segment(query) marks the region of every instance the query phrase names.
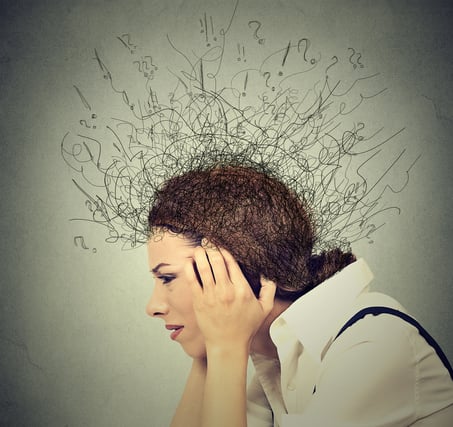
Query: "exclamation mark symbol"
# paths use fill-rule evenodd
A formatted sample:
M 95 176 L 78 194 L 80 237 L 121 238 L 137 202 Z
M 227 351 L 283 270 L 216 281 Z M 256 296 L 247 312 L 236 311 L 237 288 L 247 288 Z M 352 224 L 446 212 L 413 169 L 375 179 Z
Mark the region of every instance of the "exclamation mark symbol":
M 214 30 L 213 19 L 211 15 L 210 17 L 211 30 L 212 36 L 214 41 L 217 41 L 217 39 L 214 34 Z
M 242 95 L 244 97 L 246 96 L 246 92 L 248 80 L 248 73 L 247 71 L 246 76 L 244 81 L 244 85 Z
M 205 35 L 206 43 L 207 47 L 210 47 L 209 39 L 208 35 L 208 31 L 207 16 L 205 12 L 204 15 L 204 21 Z
M 241 61 L 241 59 L 245 62 L 246 62 L 245 55 L 245 48 L 243 45 L 241 49 L 241 47 L 239 43 L 237 45 L 239 55 L 237 59 L 237 61 Z

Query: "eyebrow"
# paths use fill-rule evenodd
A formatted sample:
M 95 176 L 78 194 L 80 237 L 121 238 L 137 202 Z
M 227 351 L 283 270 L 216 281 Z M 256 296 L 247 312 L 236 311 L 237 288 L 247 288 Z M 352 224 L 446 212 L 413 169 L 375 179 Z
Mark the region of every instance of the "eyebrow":
M 160 268 L 163 267 L 168 266 L 171 264 L 164 263 L 160 263 L 154 267 L 151 271 L 153 273 L 157 273 Z
M 161 267 L 171 266 L 171 264 L 165 263 L 160 263 L 150 270 L 152 273 L 156 274 Z M 184 257 L 187 259 L 192 259 L 192 257 Z

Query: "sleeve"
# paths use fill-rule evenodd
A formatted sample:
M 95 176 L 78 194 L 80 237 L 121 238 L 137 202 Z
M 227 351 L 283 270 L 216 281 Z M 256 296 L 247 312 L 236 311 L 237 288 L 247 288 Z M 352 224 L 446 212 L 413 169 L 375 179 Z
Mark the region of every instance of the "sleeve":
M 320 376 L 316 385 L 316 390 L 302 414 L 283 415 L 281 427 L 315 427 L 319 426 L 340 427 L 364 426 L 371 427 L 406 427 L 422 417 L 426 417 L 426 413 L 422 413 L 425 404 L 420 401 L 426 388 L 426 382 L 433 373 L 432 366 L 433 350 L 418 333 L 416 329 L 397 318 L 388 315 L 376 316 L 367 316 L 348 330 L 333 344 L 324 357 Z M 439 400 L 434 387 L 431 399 L 434 403 Z M 430 359 L 430 367 L 426 369 L 420 366 Z M 440 361 L 435 363 L 438 369 L 442 369 Z
M 266 396 L 262 387 L 255 373 L 247 389 L 247 427 L 273 427 L 273 414 Z

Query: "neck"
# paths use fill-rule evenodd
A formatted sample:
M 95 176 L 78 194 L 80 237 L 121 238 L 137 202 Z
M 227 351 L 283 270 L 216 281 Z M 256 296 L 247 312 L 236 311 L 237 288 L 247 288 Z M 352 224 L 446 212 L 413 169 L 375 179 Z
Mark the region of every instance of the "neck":
M 273 358 L 277 358 L 278 356 L 277 350 L 270 336 L 269 330 L 272 323 L 277 317 L 291 305 L 292 301 L 288 301 L 282 300 L 275 298 L 273 307 L 271 311 L 255 335 L 252 342 L 251 348 L 252 352 L 261 354 L 267 357 Z

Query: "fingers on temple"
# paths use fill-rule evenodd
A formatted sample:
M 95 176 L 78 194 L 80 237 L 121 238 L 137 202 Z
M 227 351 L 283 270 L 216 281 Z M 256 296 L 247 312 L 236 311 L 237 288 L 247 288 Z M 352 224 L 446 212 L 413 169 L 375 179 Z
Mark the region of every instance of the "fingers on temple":
M 230 252 L 225 249 L 221 248 L 219 250 L 223 257 L 225 265 L 231 282 L 235 284 L 247 283 L 245 278 L 239 265 Z
M 211 247 L 206 249 L 206 253 L 210 264 L 216 285 L 227 285 L 232 283 L 230 279 L 229 274 L 225 260 L 222 253 L 219 248 L 215 247 Z
M 194 256 L 195 266 L 198 272 L 200 280 L 204 290 L 209 291 L 215 284 L 215 279 L 209 258 L 206 249 L 201 247 L 197 247 L 194 252 Z
M 189 259 L 185 264 L 184 268 L 185 270 L 185 274 L 188 279 L 191 286 L 193 295 L 196 296 L 200 296 L 203 292 L 203 290 L 196 274 L 195 269 L 196 268 L 195 263 L 193 259 Z
M 236 284 L 236 285 L 247 284 L 246 280 L 239 265 L 230 252 L 223 248 L 217 247 L 208 242 L 204 242 L 203 246 L 195 248 L 194 255 L 194 260 L 203 288 L 206 290 L 214 286 Z

